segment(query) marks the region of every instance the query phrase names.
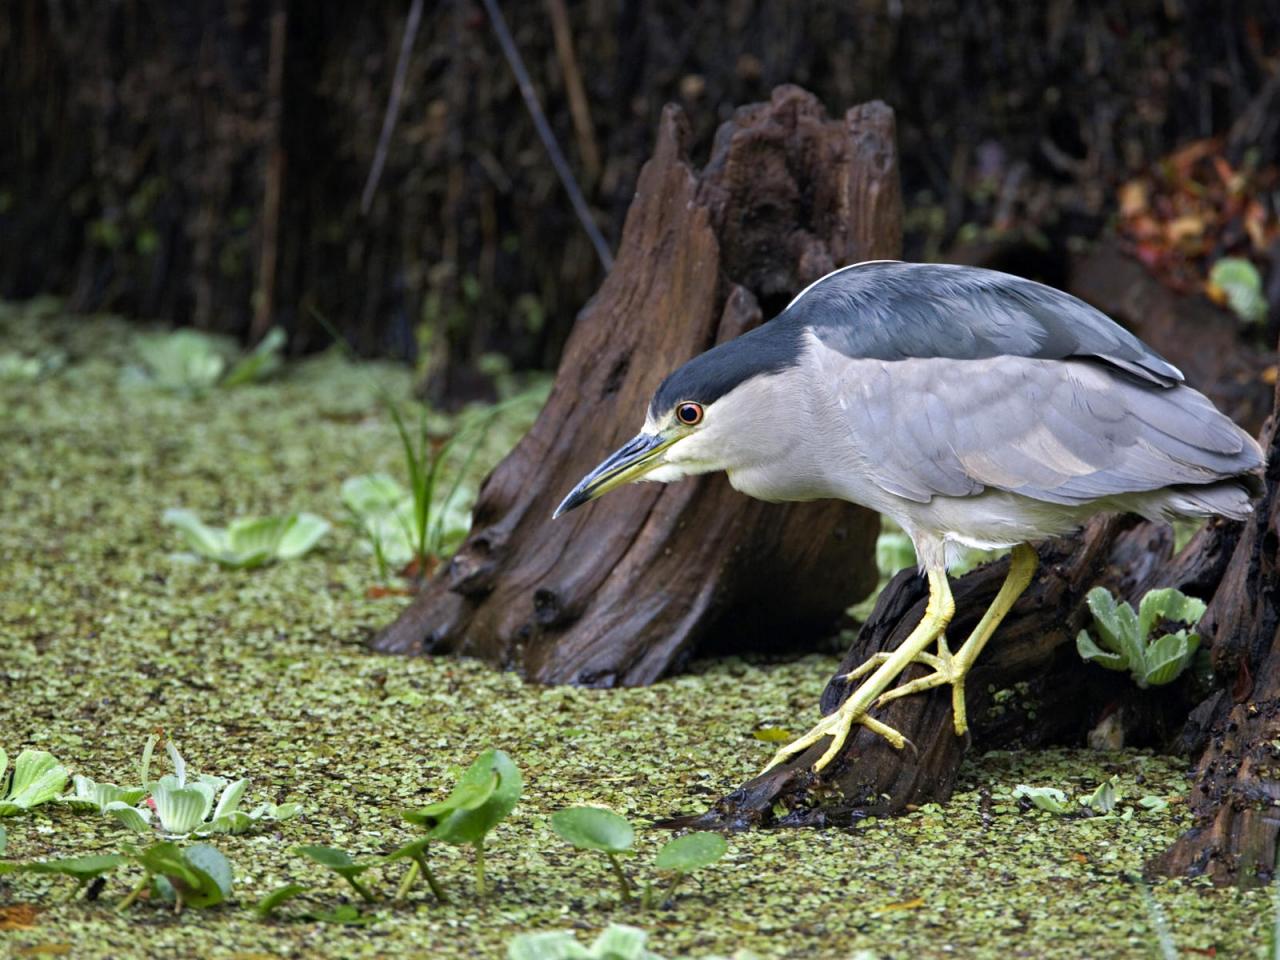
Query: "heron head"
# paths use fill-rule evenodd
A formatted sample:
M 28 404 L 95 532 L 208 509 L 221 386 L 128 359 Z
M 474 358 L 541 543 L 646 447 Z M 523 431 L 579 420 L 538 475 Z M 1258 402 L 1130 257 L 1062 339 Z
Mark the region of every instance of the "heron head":
M 669 375 L 652 396 L 642 431 L 589 472 L 565 498 L 554 513 L 557 517 L 622 485 L 636 481 L 670 482 L 689 476 L 715 471 L 747 469 L 783 455 L 779 447 L 787 442 L 781 382 L 788 378 L 777 376 L 795 364 L 795 351 L 780 351 L 775 343 L 761 336 L 772 323 L 703 353 Z

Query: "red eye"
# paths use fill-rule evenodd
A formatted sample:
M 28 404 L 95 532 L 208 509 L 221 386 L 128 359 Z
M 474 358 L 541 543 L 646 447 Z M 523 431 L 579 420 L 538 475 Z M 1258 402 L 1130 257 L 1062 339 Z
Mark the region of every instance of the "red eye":
M 690 426 L 696 425 L 702 421 L 704 413 L 703 407 L 699 404 L 694 402 L 683 402 L 676 407 L 676 417 L 682 424 Z

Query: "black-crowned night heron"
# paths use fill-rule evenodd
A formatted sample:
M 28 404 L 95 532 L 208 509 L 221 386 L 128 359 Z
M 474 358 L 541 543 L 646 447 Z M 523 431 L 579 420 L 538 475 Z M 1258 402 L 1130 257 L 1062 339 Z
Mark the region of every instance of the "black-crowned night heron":
M 1133 512 L 1151 519 L 1216 516 L 1244 519 L 1259 488 L 1263 454 L 1257 442 L 1184 382 L 1181 372 L 1103 314 L 1072 296 L 1031 281 L 980 268 L 877 261 L 839 269 L 806 288 L 773 321 L 696 357 L 665 378 L 651 400 L 642 432 L 587 475 L 557 508 L 557 516 L 630 481 L 669 481 L 722 469 L 735 489 L 768 502 L 835 498 L 861 504 L 892 518 L 910 535 L 930 590 L 924 619 L 893 652 L 878 654 L 848 675 L 863 680 L 838 709 L 774 756 L 771 767 L 829 736 L 832 741 L 813 768 L 822 769 L 836 756 L 855 722 L 876 732 L 900 749 L 906 738 L 868 714 L 873 706 L 949 683 L 956 733 L 966 733 L 964 676 L 1032 577 L 1038 558 L 1028 541 L 1068 533 L 1097 512 Z M 955 611 L 945 569 L 958 545 L 1013 549 L 1009 574 L 989 609 L 958 651 L 952 654 L 943 635 Z M 896 678 L 913 661 L 933 672 L 893 688 Z

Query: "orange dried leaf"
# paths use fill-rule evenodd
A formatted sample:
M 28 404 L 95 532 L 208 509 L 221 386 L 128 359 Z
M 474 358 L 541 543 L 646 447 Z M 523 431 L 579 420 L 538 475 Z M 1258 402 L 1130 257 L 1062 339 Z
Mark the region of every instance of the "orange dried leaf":
M 32 904 L 21 903 L 8 906 L 0 907 L 0 931 L 30 930 L 36 927 L 36 918 L 42 909 Z
M 923 897 L 918 897 L 910 900 L 887 904 L 879 908 L 879 912 L 888 912 L 918 909 L 926 903 Z

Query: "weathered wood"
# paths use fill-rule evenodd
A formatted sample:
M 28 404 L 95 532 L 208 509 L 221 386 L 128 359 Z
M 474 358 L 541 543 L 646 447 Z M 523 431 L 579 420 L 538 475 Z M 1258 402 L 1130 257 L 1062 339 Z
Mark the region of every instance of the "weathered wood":
M 738 335 L 779 310 L 803 286 L 841 264 L 899 254 L 901 217 L 892 110 L 877 102 L 854 108 L 841 121 L 829 120 L 814 97 L 795 87 L 781 87 L 768 103 L 742 108 L 719 131 L 712 157 L 703 171 L 694 171 L 685 153 L 686 124 L 678 107 L 664 111 L 654 155 L 643 169 L 613 271 L 577 320 L 548 403 L 531 431 L 487 479 L 479 495 L 472 533 L 457 554 L 372 646 L 381 651 L 473 655 L 518 671 L 530 680 L 606 686 L 649 683 L 676 667 L 703 641 L 804 650 L 874 584 L 873 544 L 879 521 L 870 512 L 839 502 L 769 505 L 736 494 L 719 475 L 673 485 L 628 487 L 552 523 L 553 507 L 587 470 L 637 431 L 650 394 L 667 372 L 713 344 Z
M 1150 697 L 1137 696 L 1128 678 L 1084 663 L 1075 651 L 1074 639 L 1089 617 L 1083 601 L 1088 590 L 1100 584 L 1131 600 L 1156 587 L 1174 586 L 1194 593 L 1219 579 L 1227 554 L 1209 543 L 1226 524 L 1216 524 L 1172 558 L 1172 531 L 1131 517 L 1098 517 L 1079 536 L 1039 544 L 1040 571 L 976 664 L 965 687 L 970 737 L 958 738 L 953 731 L 949 687 L 895 701 L 874 715 L 903 733 L 915 746 L 898 752 L 878 736 L 858 727 L 832 765 L 817 776 L 809 768 L 825 749 L 827 740 L 786 764 L 759 776 L 718 802 L 708 814 L 689 821 L 705 827 L 841 825 L 863 816 L 894 814 L 910 805 L 948 799 L 971 737 L 988 747 L 1027 747 L 1053 742 L 1081 742 L 1092 727 L 1122 703 L 1133 715 L 1125 727 L 1142 734 L 1158 728 L 1166 736 L 1177 730 L 1191 705 L 1190 683 L 1181 683 Z M 841 677 L 874 653 L 895 648 L 923 616 L 927 596 L 923 579 L 910 569 L 892 580 L 822 695 L 821 712 L 832 713 L 852 689 Z M 970 632 L 995 595 L 1008 570 L 1008 559 L 980 567 L 953 583 L 957 613 L 949 632 L 954 646 Z M 903 674 L 906 680 L 926 672 L 916 665 Z
M 1151 865 L 1160 872 L 1211 876 L 1216 882 L 1247 885 L 1275 880 L 1280 839 L 1280 487 L 1280 434 L 1274 412 L 1261 440 L 1268 457 L 1265 494 L 1242 533 L 1202 622 L 1203 632 L 1212 636 L 1213 669 L 1224 685 L 1193 712 L 1194 730 L 1201 734 L 1203 749 L 1196 765 L 1190 801 L 1196 824 Z

